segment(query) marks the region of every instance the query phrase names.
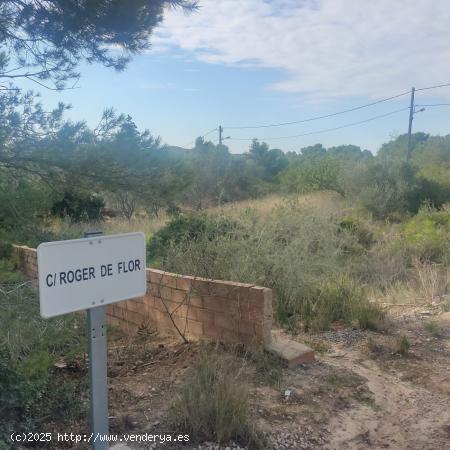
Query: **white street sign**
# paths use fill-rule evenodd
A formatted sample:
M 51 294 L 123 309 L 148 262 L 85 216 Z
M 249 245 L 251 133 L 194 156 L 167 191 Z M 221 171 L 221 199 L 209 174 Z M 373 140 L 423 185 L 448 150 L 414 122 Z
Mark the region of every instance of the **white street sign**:
M 144 296 L 146 292 L 146 261 L 145 238 L 144 233 L 128 233 L 115 235 L 90 237 L 89 238 L 52 242 L 40 244 L 37 249 L 39 281 L 40 311 L 42 317 L 50 317 L 109 304 L 123 300 Z

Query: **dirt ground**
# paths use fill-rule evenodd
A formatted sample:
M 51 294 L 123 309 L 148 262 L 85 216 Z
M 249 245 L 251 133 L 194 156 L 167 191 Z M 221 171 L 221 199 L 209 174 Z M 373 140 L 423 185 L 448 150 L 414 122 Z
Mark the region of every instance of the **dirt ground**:
M 343 328 L 337 324 L 334 330 L 310 336 L 293 337 L 312 346 L 317 352 L 317 363 L 289 370 L 283 369 L 281 378 L 269 381 L 257 376 L 253 362 L 248 365 L 249 377 L 252 381 L 251 405 L 252 423 L 266 436 L 266 449 L 324 449 L 328 450 L 355 449 L 386 449 L 439 450 L 450 449 L 450 312 L 425 311 L 417 309 L 393 311 L 390 327 L 384 332 L 365 332 Z M 133 341 L 118 339 L 110 344 L 109 361 L 110 424 L 112 433 L 134 432 L 138 433 L 171 431 L 166 422 L 166 412 L 179 387 L 184 381 L 199 349 L 198 344 L 183 344 L 172 338 L 164 338 L 152 333 L 145 333 Z M 244 442 L 220 447 L 197 442 L 183 447 L 161 445 L 156 448 L 210 449 L 229 449 L 246 446 Z M 136 446 L 132 448 L 155 448 L 148 446 Z

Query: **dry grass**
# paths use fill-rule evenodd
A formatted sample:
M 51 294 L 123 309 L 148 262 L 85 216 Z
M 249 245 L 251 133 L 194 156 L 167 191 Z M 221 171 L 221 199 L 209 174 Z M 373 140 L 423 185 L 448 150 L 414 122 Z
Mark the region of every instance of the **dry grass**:
M 251 211 L 260 216 L 264 216 L 268 215 L 278 208 L 287 204 L 292 204 L 298 207 L 303 207 L 314 210 L 327 211 L 331 213 L 335 213 L 344 210 L 346 206 L 342 197 L 334 191 L 322 191 L 309 194 L 290 196 L 272 195 L 262 198 L 229 203 L 216 207 L 208 209 L 208 212 L 212 214 L 220 214 L 228 217 L 237 219 L 241 217 L 243 213 Z
M 382 292 L 378 289 L 373 289 L 369 296 L 371 300 L 394 306 L 422 306 L 443 303 L 450 298 L 450 272 L 449 268 L 437 264 L 429 263 L 424 263 L 416 261 L 413 268 L 408 270 L 407 279 L 403 281 L 394 283 Z
M 249 418 L 250 394 L 249 386 L 243 372 L 242 362 L 233 356 L 222 351 L 217 347 L 204 347 L 201 351 L 197 361 L 180 390 L 176 400 L 172 403 L 169 414 L 169 421 L 181 432 L 189 433 L 194 436 L 219 442 L 227 442 L 231 439 L 236 439 L 247 443 L 252 441 L 254 437 Z
M 448 294 L 449 290 L 449 282 L 450 274 L 449 270 L 441 265 L 429 263 L 424 263 L 416 260 L 414 264 L 419 292 L 422 299 L 427 303 L 433 303 L 440 300 Z
M 344 210 L 344 202 L 340 195 L 334 192 L 328 192 L 324 191 L 303 195 L 289 197 L 277 195 L 273 195 L 262 198 L 229 203 L 220 206 L 207 209 L 206 213 L 223 215 L 227 217 L 237 219 L 250 211 L 259 216 L 266 216 L 283 205 L 290 204 L 314 210 L 319 210 L 334 213 Z M 147 237 L 151 236 L 168 222 L 170 218 L 165 212 L 161 212 L 158 218 L 150 217 L 144 213 L 139 213 L 131 220 L 121 217 L 112 218 L 101 222 L 74 223 L 67 219 L 52 219 L 47 225 L 46 230 L 62 239 L 78 238 L 83 236 L 84 232 L 88 230 L 100 230 L 107 234 L 113 234 L 140 231 L 144 232 Z
M 62 239 L 78 238 L 83 237 L 84 232 L 90 230 L 100 230 L 107 234 L 115 234 L 139 231 L 143 232 L 148 238 L 165 225 L 169 219 L 166 214 L 162 214 L 157 218 L 150 218 L 146 216 L 137 216 L 130 220 L 123 218 L 113 218 L 100 222 L 74 223 L 67 219 L 57 219 L 53 220 L 47 225 L 46 230 L 53 234 L 58 236 Z

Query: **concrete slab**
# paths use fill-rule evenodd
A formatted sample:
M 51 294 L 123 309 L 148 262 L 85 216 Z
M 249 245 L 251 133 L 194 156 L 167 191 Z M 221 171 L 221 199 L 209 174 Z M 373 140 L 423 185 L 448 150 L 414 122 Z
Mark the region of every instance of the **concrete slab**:
M 281 360 L 283 364 L 289 368 L 293 368 L 301 364 L 309 364 L 315 361 L 314 351 L 305 345 L 287 338 L 278 337 L 277 341 L 271 343 L 265 346 L 265 350 L 273 354 Z

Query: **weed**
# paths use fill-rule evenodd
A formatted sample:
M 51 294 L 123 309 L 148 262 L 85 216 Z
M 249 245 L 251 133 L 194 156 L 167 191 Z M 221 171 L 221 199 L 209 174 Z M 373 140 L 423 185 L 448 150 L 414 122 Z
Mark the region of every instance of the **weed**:
M 270 216 L 262 218 L 249 214 L 243 215 L 236 226 L 227 229 L 226 233 L 221 232 L 221 225 L 215 233 L 210 229 L 204 234 L 196 234 L 194 238 L 181 238 L 169 245 L 160 266 L 164 270 L 209 278 L 234 280 L 266 286 L 273 289 L 276 301 L 274 305 L 279 322 L 294 329 L 302 327 L 306 330 L 326 330 L 333 321 L 342 320 L 349 324 L 355 323 L 363 328 L 376 328 L 383 315 L 375 305 L 369 304 L 364 290 L 359 283 L 350 273 L 355 262 L 364 249 L 353 232 L 340 226 L 336 219 L 324 216 L 320 213 L 290 205 L 278 207 Z M 360 250 L 349 253 L 346 249 L 360 246 Z M 209 223 L 220 223 L 211 219 Z
M 249 421 L 249 389 L 242 371 L 236 359 L 230 355 L 210 348 L 203 348 L 198 360 L 189 378 L 182 388 L 177 398 L 171 406 L 169 413 L 169 421 L 179 429 L 201 439 L 207 439 L 225 443 L 231 439 L 240 439 L 248 442 L 252 440 L 253 433 Z
M 406 242 L 412 255 L 416 257 L 421 261 L 428 261 L 438 263 L 447 263 L 450 253 L 450 212 L 446 210 L 438 211 L 429 207 L 425 207 L 420 210 L 418 214 L 407 222 L 404 227 Z
M 353 313 L 354 317 L 357 322 L 360 329 L 365 330 L 379 330 L 385 326 L 385 313 L 380 308 L 377 304 L 373 303 L 362 302 L 357 305 Z
M 279 359 L 273 355 L 267 352 L 261 351 L 262 352 L 257 352 L 252 355 L 252 359 L 255 365 L 256 371 L 256 377 L 257 381 L 273 386 L 279 389 L 281 386 L 283 374 L 281 365 Z
M 369 352 L 374 354 L 382 351 L 382 347 L 376 340 L 371 337 L 369 337 L 366 344 Z
M 424 322 L 424 329 L 432 335 L 432 336 L 437 337 L 441 337 L 442 333 L 442 331 L 435 321 Z
M 0 427 L 0 439 L 4 438 L 12 431 L 33 431 L 40 425 L 39 418 L 48 416 L 60 422 L 72 420 L 85 412 L 84 394 L 86 390 L 82 372 L 78 380 L 61 380 L 62 374 L 54 370 L 54 363 L 61 358 L 70 365 L 79 358 L 84 349 L 84 330 L 83 317 L 77 314 L 69 315 L 47 320 L 40 319 L 39 306 L 35 291 L 30 288 L 29 283 L 11 283 L 9 278 L 9 284 L 0 284 L 0 317 L 2 324 L 0 331 L 0 413 L 2 420 Z M 11 262 L 6 262 L 3 267 L 11 267 Z M 5 281 L 4 270 L 0 280 Z M 14 278 L 16 274 L 12 274 L 10 278 Z
M 320 354 L 323 354 L 329 352 L 332 348 L 331 344 L 328 342 L 324 340 L 317 339 L 307 334 L 304 335 L 300 340 L 310 347 L 316 352 Z
M 408 339 L 405 335 L 402 335 L 397 337 L 394 343 L 393 352 L 394 354 L 398 354 L 403 356 L 407 356 L 408 353 L 411 345 Z

